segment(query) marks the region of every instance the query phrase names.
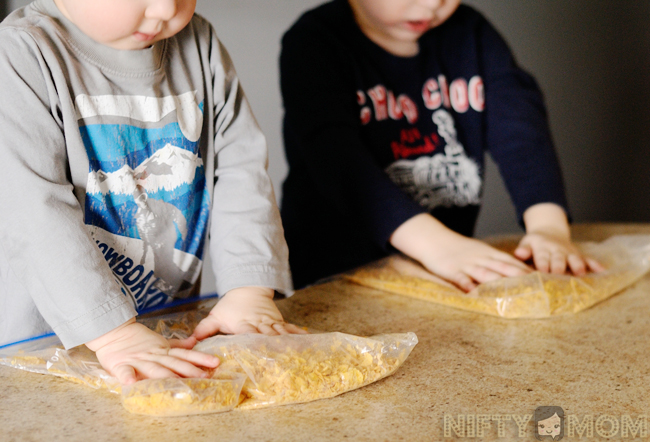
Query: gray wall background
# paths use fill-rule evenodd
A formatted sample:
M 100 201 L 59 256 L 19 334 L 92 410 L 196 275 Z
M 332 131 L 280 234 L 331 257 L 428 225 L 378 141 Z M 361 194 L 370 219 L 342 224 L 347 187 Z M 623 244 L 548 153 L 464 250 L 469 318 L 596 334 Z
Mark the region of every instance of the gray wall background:
M 650 0 L 464 0 L 482 11 L 507 40 L 521 65 L 536 77 L 546 97 L 551 126 L 564 175 L 570 207 L 575 222 L 613 221 L 620 222 L 650 222 L 650 44 Z M 282 148 L 281 127 L 282 112 L 277 66 L 281 35 L 302 12 L 318 4 L 324 0 L 198 0 L 197 11 L 211 21 L 231 54 L 250 102 L 268 141 L 270 154 L 269 169 L 278 198 L 287 169 Z M 488 162 L 484 198 L 485 204 L 478 221 L 477 236 L 521 231 L 515 219 L 514 210 L 494 163 Z M 0 0 L 0 16 L 4 7 L 9 11 L 27 4 L 27 0 Z M 213 291 L 213 276 L 205 275 L 204 291 Z

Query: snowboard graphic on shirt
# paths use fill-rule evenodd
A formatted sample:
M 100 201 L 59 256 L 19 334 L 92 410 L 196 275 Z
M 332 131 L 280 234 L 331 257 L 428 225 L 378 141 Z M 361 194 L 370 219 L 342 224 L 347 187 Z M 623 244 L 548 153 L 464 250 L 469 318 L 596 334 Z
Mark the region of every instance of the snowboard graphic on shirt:
M 458 141 L 453 117 L 445 110 L 439 109 L 432 116 L 432 120 L 437 126 L 439 134 L 445 141 L 444 153 L 439 153 L 432 156 L 422 156 L 414 160 L 402 159 L 394 162 L 389 166 L 385 170 L 392 181 L 396 184 L 415 201 L 428 210 L 438 207 L 464 206 L 472 204 L 479 204 L 479 200 L 482 183 L 478 165 L 470 158 L 466 154 L 463 147 Z
M 203 121 L 202 105 L 197 104 L 195 91 L 183 95 L 159 97 L 105 95 L 101 96 L 78 95 L 75 100 L 81 134 L 89 159 L 89 169 L 85 205 L 85 223 L 125 293 L 139 311 L 169 302 L 172 297 L 186 296 L 200 273 L 210 205 L 203 161 L 198 150 Z

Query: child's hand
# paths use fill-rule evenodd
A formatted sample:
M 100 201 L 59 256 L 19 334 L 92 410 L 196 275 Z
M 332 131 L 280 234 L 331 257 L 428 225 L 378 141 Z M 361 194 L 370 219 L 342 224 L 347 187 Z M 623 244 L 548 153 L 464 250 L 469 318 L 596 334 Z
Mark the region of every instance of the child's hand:
M 577 276 L 581 276 L 587 273 L 588 271 L 599 272 L 605 269 L 600 263 L 588 257 L 584 257 L 574 244 L 567 238 L 561 237 L 556 237 L 546 233 L 541 232 L 539 233 L 530 233 L 525 235 L 514 252 L 515 256 L 523 261 L 533 260 L 534 265 L 536 269 L 543 273 L 564 274 L 567 270 Z
M 419 214 L 404 223 L 391 235 L 391 244 L 399 250 L 419 262 L 429 271 L 453 283 L 463 290 L 470 291 L 480 283 L 499 279 L 506 276 L 519 276 L 532 272 L 530 268 L 510 254 L 498 250 L 481 241 L 465 237 L 450 230 L 443 225 L 429 214 Z
M 291 334 L 303 334 L 308 333 L 294 324 L 286 323 L 283 319 L 273 300 L 274 290 L 260 287 L 241 287 L 227 292 L 219 301 L 207 317 L 198 324 L 192 336 L 198 340 L 202 340 L 219 332 L 229 334 L 261 333 L 268 335 Z
M 581 276 L 590 271 L 599 272 L 605 269 L 601 264 L 590 258 L 584 257 L 570 239 L 570 229 L 564 209 L 554 204 L 548 203 L 540 203 L 527 209 L 523 216 L 527 232 L 514 252 L 515 256 L 523 261 L 532 260 L 536 269 L 540 272 L 558 274 L 563 274 L 568 270 L 577 276 Z
M 530 268 L 511 255 L 496 249 L 481 241 L 457 235 L 459 237 L 449 241 L 449 246 L 442 250 L 432 249 L 428 255 L 421 262 L 429 271 L 451 282 L 465 291 L 471 291 L 480 283 L 497 280 L 504 277 L 520 276 L 532 272 Z
M 142 379 L 155 378 L 185 377 L 202 378 L 208 377 L 208 373 L 199 367 L 214 368 L 220 364 L 217 357 L 196 351 L 190 349 L 196 344 L 196 339 L 191 337 L 183 340 L 169 340 L 131 319 L 130 321 L 106 334 L 85 344 L 89 349 L 96 352 L 97 357 L 103 368 L 123 385 L 128 385 Z

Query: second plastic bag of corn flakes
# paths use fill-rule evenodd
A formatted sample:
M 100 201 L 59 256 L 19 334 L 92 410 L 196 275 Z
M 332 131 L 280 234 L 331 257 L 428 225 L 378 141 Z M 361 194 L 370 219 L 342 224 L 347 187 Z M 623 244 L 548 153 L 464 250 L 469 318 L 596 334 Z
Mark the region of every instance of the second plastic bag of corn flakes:
M 504 278 L 495 281 L 482 283 L 468 294 L 429 273 L 419 264 L 401 255 L 392 256 L 344 275 L 346 279 L 362 285 L 467 310 L 508 318 L 541 318 L 579 312 L 614 295 L 637 281 L 650 270 L 650 235 L 621 235 L 612 237 L 601 243 L 590 242 L 577 244 L 583 253 L 601 262 L 606 268 L 605 272 L 588 274 L 580 277 L 568 275 L 554 275 L 535 272 L 523 276 Z

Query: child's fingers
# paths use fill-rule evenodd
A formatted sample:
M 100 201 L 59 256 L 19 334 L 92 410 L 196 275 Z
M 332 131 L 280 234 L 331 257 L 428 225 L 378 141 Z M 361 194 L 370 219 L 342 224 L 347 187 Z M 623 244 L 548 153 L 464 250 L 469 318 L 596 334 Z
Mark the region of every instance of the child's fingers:
M 479 283 L 487 282 L 497 280 L 502 278 L 503 276 L 502 274 L 494 271 L 489 268 L 480 266 L 470 266 L 465 272 L 475 281 Z
M 513 252 L 516 257 L 522 261 L 526 261 L 530 259 L 533 255 L 533 251 L 531 247 L 530 246 L 525 244 L 523 245 L 520 244 L 515 250 L 514 252 Z
M 214 335 L 220 331 L 220 327 L 219 323 L 217 319 L 209 315 L 201 321 L 199 323 L 196 327 L 191 337 L 193 337 L 199 341 Z
M 284 328 L 291 334 L 308 334 L 310 333 L 306 330 L 294 324 L 290 323 L 284 323 Z
M 530 273 L 532 269 L 519 260 L 505 253 L 503 254 L 499 254 L 480 261 L 481 265 L 502 276 L 519 276 Z
M 587 271 L 587 264 L 583 258 L 575 254 L 571 254 L 567 257 L 567 261 L 569 268 L 574 275 L 579 276 L 583 276 Z
M 168 339 L 169 344 L 170 343 L 171 348 L 180 348 L 191 349 L 196 345 L 197 341 L 196 337 L 192 336 L 189 337 L 184 339 Z
M 257 326 L 257 330 L 262 334 L 272 336 L 279 335 L 280 333 L 273 328 L 272 324 L 271 324 L 262 323 Z
M 553 274 L 564 274 L 567 269 L 567 255 L 560 251 L 553 251 L 550 256 L 550 272 Z
M 514 267 L 526 272 L 527 273 L 531 271 L 531 268 L 521 260 L 515 257 L 508 253 L 496 250 L 487 258 L 496 261 L 500 261 L 512 267 Z
M 271 327 L 279 334 L 281 335 L 290 334 L 288 330 L 286 328 L 284 323 L 273 323 Z
M 272 326 L 275 331 L 282 335 L 285 334 L 308 334 L 307 331 L 292 324 L 283 322 L 281 323 L 274 323 Z
M 176 350 L 176 355 L 183 351 L 188 352 L 190 350 L 178 349 L 172 349 L 168 355 L 151 355 L 148 361 L 153 362 L 176 375 L 189 378 L 205 378 L 209 376 L 207 372 L 192 363 L 171 354 L 172 350 Z M 157 368 L 150 377 L 156 377 L 165 378 L 170 377 L 167 372 Z M 192 357 L 184 353 L 183 357 Z
M 598 273 L 606 270 L 606 267 L 599 262 L 591 258 L 586 257 L 588 258 L 585 258 L 585 261 L 591 271 Z
M 163 361 L 166 356 L 160 355 L 150 355 L 153 356 L 158 356 L 152 359 L 155 360 L 147 359 L 141 359 L 130 363 L 138 374 L 140 379 L 153 379 L 176 378 L 182 377 L 165 366 L 159 361 Z M 193 368 L 202 371 L 196 367 Z M 197 378 L 202 376 L 193 376 Z
M 550 273 L 550 267 L 551 255 L 549 251 L 543 250 L 539 250 L 534 253 L 533 260 L 536 270 L 537 270 L 543 273 Z
M 447 279 L 461 289 L 466 292 L 473 290 L 477 286 L 471 278 L 466 274 L 459 272 Z
M 111 370 L 110 374 L 114 376 L 122 385 L 131 385 L 137 381 L 136 371 L 132 366 L 127 364 L 123 364 L 116 367 Z
M 258 334 L 261 332 L 255 326 L 249 323 L 241 323 L 243 324 L 239 324 L 235 330 L 233 330 L 233 333 L 238 334 Z
M 220 364 L 220 359 L 216 356 L 201 352 L 197 351 L 180 348 L 173 348 L 169 350 L 168 354 L 173 357 L 185 360 L 195 365 L 212 368 L 216 368 Z

